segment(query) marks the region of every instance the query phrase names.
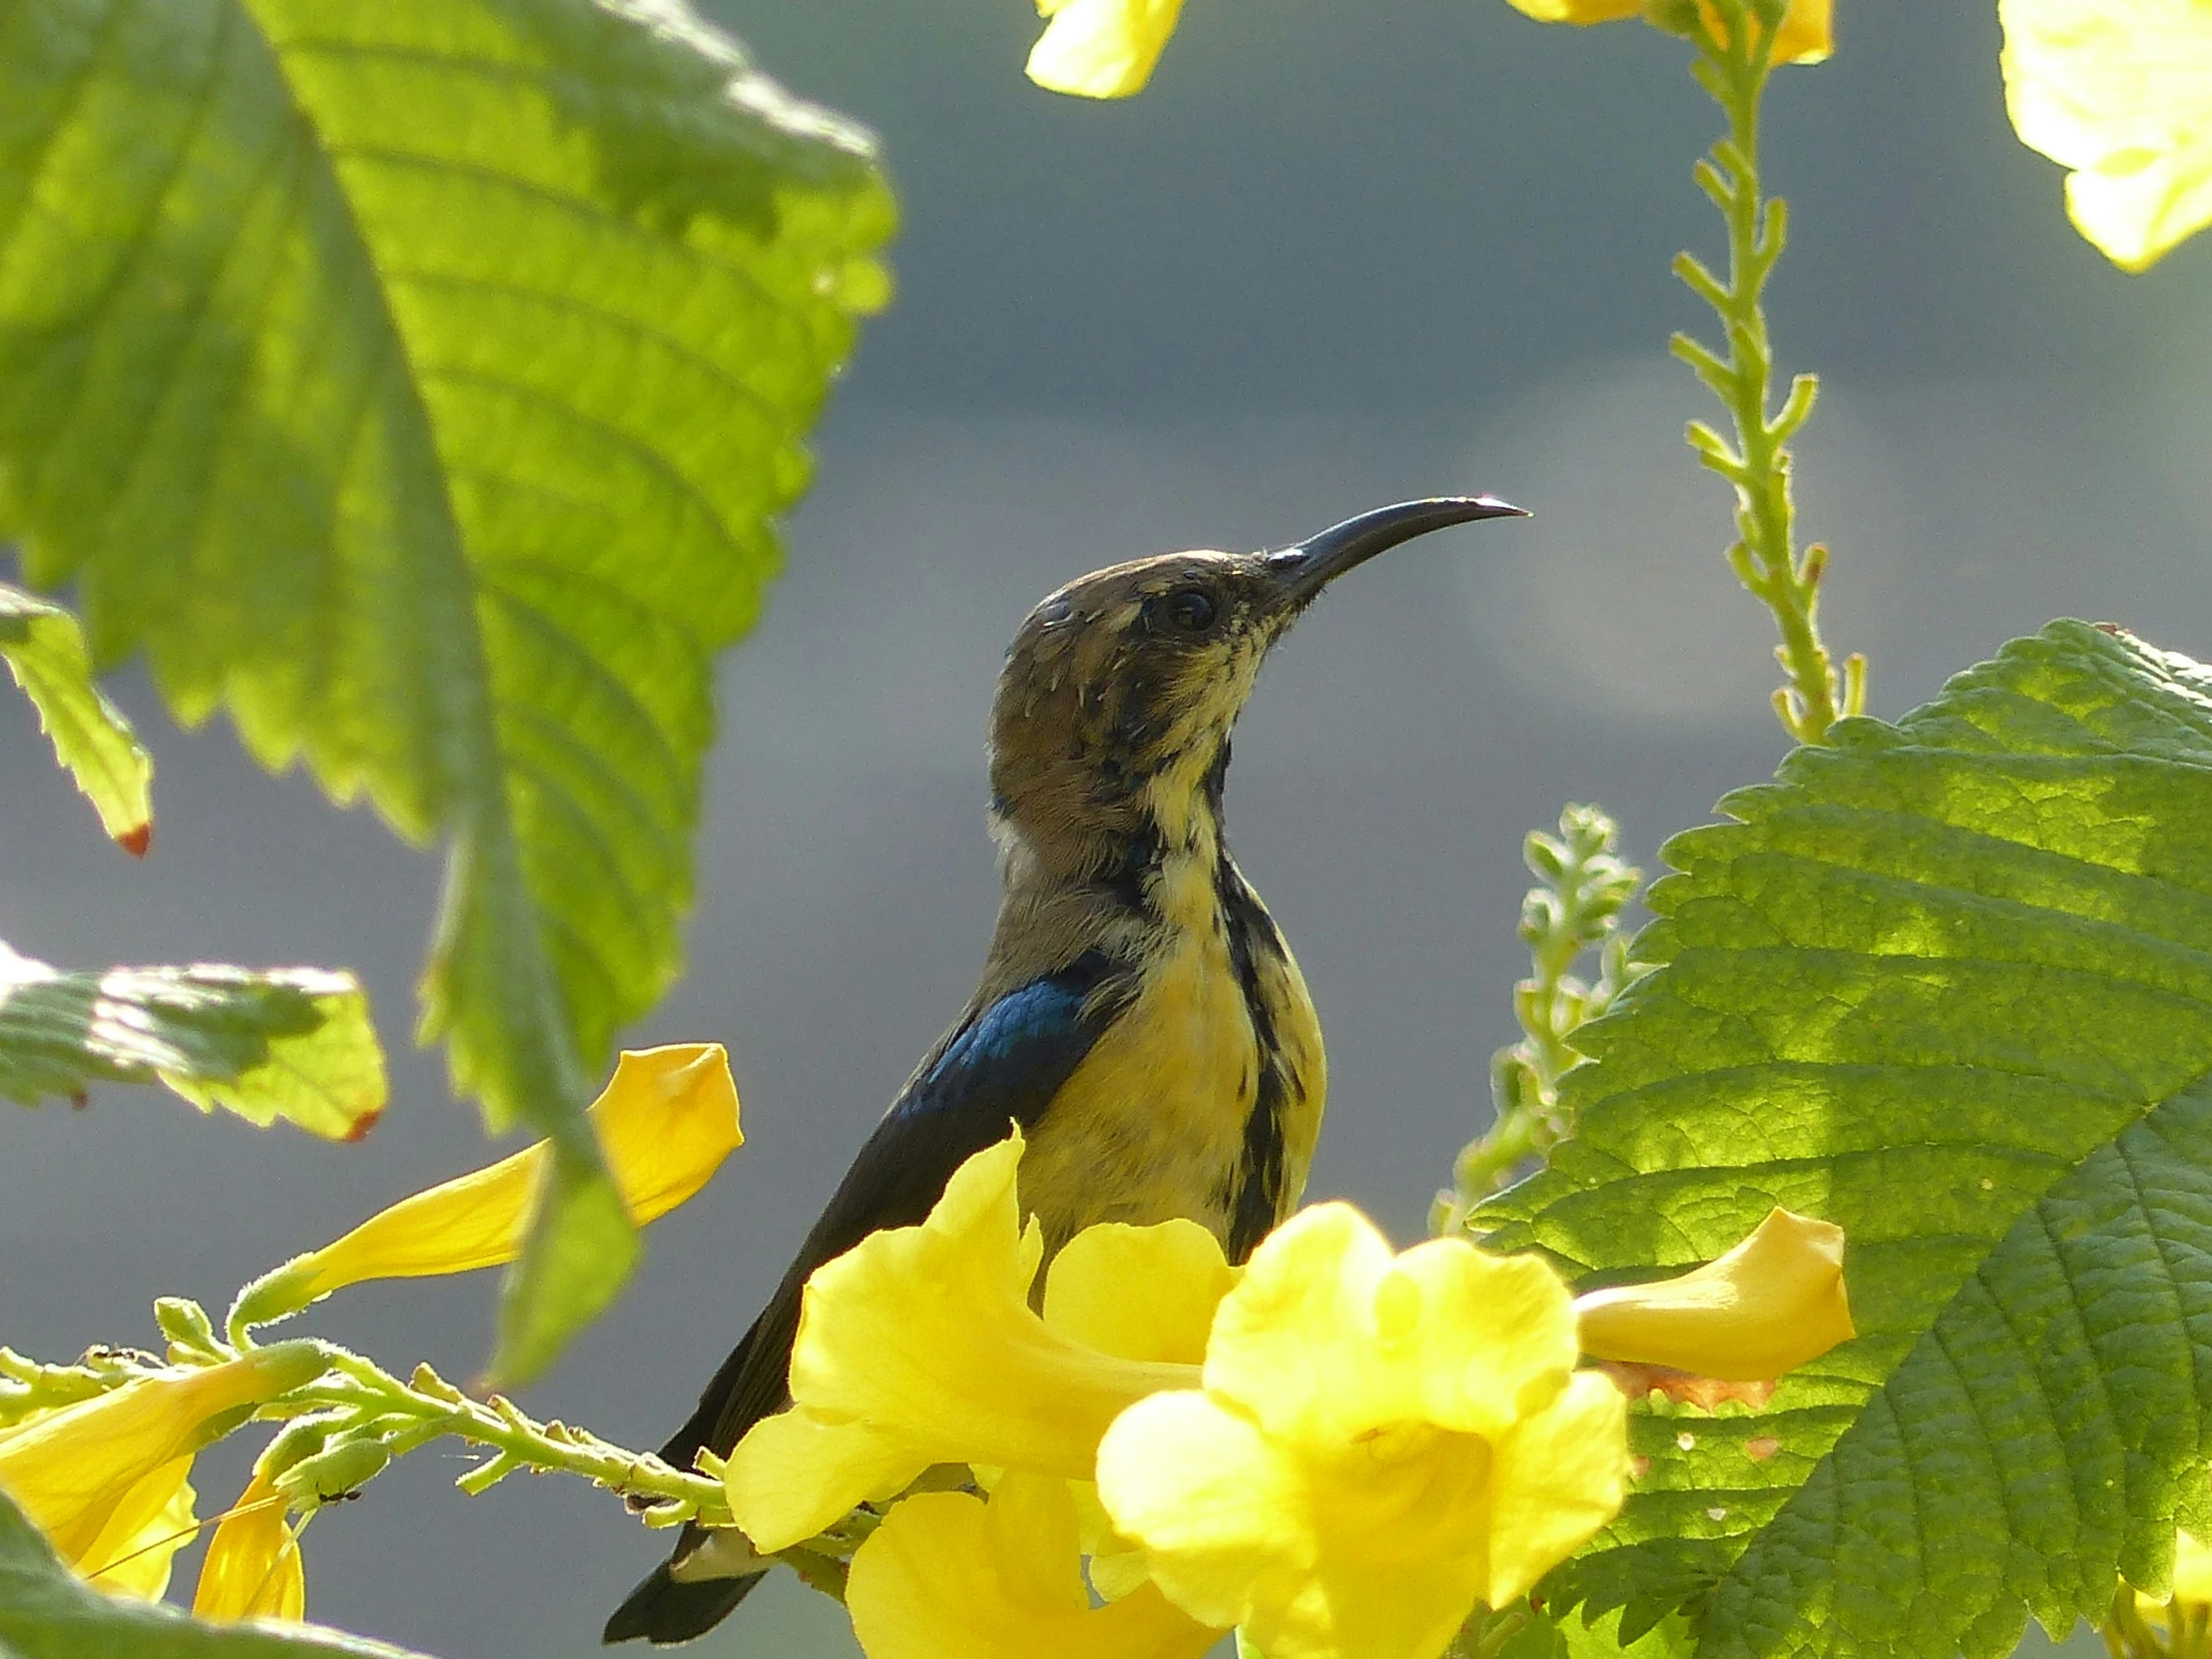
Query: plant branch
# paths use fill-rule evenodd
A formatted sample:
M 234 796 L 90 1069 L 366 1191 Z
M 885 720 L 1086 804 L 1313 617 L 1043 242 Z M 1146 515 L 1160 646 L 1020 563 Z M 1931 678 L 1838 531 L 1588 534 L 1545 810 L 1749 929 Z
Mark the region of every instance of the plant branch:
M 1687 253 L 1677 256 L 1674 274 L 1715 311 L 1727 349 L 1719 352 L 1685 334 L 1675 335 L 1671 348 L 1721 400 L 1734 426 L 1733 443 L 1703 422 L 1692 422 L 1687 437 L 1702 462 L 1735 489 L 1737 538 L 1727 555 L 1741 582 L 1772 612 L 1782 639 L 1775 652 L 1788 680 L 1773 696 L 1777 716 L 1794 740 L 1822 744 L 1836 718 L 1864 712 L 1866 660 L 1855 653 L 1838 674 L 1819 631 L 1816 609 L 1828 552 L 1821 544 L 1796 552 L 1790 442 L 1811 414 L 1819 388 L 1816 376 L 1799 374 L 1773 414 L 1775 359 L 1762 301 L 1766 283 L 1787 242 L 1787 203 L 1763 195 L 1759 172 L 1761 108 L 1787 0 L 1722 0 L 1688 11 L 1687 30 L 1700 55 L 1693 72 L 1727 117 L 1728 131 L 1695 170 L 1696 182 L 1720 210 L 1728 233 L 1728 272 L 1724 280 Z
M 1453 1189 L 1438 1194 L 1430 1222 L 1437 1234 L 1465 1230 L 1472 1206 L 1507 1183 L 1520 1166 L 1548 1151 L 1569 1129 L 1556 1095 L 1559 1077 L 1578 1060 L 1569 1038 L 1578 1025 L 1602 1012 L 1639 970 L 1629 961 L 1618 918 L 1641 884 L 1641 871 L 1617 857 L 1618 827 L 1600 809 L 1571 805 L 1561 814 L 1558 836 L 1533 831 L 1524 840 L 1524 862 L 1539 882 L 1524 897 L 1518 932 L 1530 950 L 1532 974 L 1515 985 L 1514 1006 L 1523 1037 L 1491 1057 L 1493 1126 L 1462 1149 L 1455 1163 Z M 1600 973 L 1595 983 L 1585 983 L 1570 972 L 1581 955 L 1594 947 L 1600 954 Z

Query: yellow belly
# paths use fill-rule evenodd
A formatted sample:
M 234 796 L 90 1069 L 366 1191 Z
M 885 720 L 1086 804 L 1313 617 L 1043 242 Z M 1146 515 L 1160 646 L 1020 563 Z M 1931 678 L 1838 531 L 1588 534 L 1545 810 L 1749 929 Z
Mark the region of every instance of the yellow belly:
M 1023 1204 L 1043 1220 L 1048 1253 L 1085 1226 L 1108 1221 L 1147 1224 L 1178 1217 L 1198 1220 L 1228 1244 L 1230 1215 L 1261 1068 L 1252 1017 L 1219 928 L 1205 926 L 1182 933 L 1176 949 L 1154 960 L 1132 1005 L 1097 1042 L 1032 1131 L 1021 1174 Z M 1284 1159 L 1279 1214 L 1287 1214 L 1305 1184 L 1322 1113 L 1326 1084 L 1319 1029 L 1302 976 L 1289 959 L 1264 961 L 1261 978 L 1276 1038 L 1288 1061 L 1291 1085 L 1282 1104 Z

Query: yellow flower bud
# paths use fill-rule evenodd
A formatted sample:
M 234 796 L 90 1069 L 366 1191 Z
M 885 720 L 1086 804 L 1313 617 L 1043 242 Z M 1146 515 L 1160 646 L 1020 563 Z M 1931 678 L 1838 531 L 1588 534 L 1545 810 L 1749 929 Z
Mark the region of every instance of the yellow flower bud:
M 1843 1272 L 1844 1230 L 1777 1208 L 1749 1236 L 1715 1262 L 1675 1278 L 1591 1293 L 1574 1301 L 1581 1351 L 1595 1359 L 1663 1366 L 1701 1377 L 1747 1382 L 1776 1379 L 1855 1336 Z
M 40 1528 L 63 1560 L 89 1576 L 119 1558 L 123 1538 L 144 1540 L 157 1514 L 174 1502 L 194 1452 L 225 1425 L 222 1420 L 308 1382 L 325 1369 L 321 1352 L 311 1343 L 286 1343 L 260 1350 L 219 1366 L 159 1372 L 92 1398 L 42 1414 L 0 1440 L 0 1486 Z M 112 1547 L 118 1556 L 95 1558 Z
M 327 1246 L 286 1263 L 243 1291 L 232 1317 L 234 1325 L 262 1325 L 280 1319 L 345 1286 L 371 1280 L 453 1274 L 507 1264 L 521 1252 L 534 1192 L 551 1153 L 542 1141 L 500 1161 L 402 1199 Z M 718 1044 L 677 1045 L 621 1054 L 614 1076 L 588 1114 L 633 1223 L 648 1223 L 694 1197 L 742 1140 L 738 1103 L 725 1052 Z
M 1038 0 L 1038 13 L 1051 21 L 1029 56 L 1025 72 L 1034 83 L 1047 90 L 1102 100 L 1129 97 L 1143 89 L 1178 22 L 1183 0 Z
M 193 1603 L 195 1615 L 213 1621 L 271 1618 L 298 1621 L 305 1615 L 303 1566 L 295 1532 L 273 1477 L 265 1470 L 266 1454 L 230 1514 L 218 1524 L 202 1565 Z

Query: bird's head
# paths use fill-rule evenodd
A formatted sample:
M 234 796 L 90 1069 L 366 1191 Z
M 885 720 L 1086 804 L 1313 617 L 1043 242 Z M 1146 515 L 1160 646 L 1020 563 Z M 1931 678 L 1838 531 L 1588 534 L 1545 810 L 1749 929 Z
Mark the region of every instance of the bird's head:
M 1490 497 L 1448 497 L 1404 503 L 1372 511 L 1287 548 L 1249 553 L 1190 551 L 1131 561 L 1081 577 L 1049 596 L 1026 618 L 1009 650 L 994 702 L 991 739 L 994 810 L 1025 837 L 1112 836 L 1146 814 L 1170 836 L 1188 833 L 1197 814 L 1217 799 L 1230 735 L 1268 650 L 1334 578 L 1407 539 L 1451 525 L 1522 511 Z

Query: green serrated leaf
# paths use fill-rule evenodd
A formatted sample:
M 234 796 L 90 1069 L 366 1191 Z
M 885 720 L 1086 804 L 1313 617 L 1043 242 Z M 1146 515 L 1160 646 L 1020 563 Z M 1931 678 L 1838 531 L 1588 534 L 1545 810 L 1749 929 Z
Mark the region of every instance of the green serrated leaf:
M 384 1065 L 361 985 L 349 974 L 313 969 L 251 970 L 206 964 L 66 973 L 20 955 L 0 942 L 0 1095 L 26 1104 L 53 1097 L 79 1098 L 92 1082 L 164 1083 L 205 1110 L 221 1107 L 264 1127 L 280 1118 L 328 1139 L 357 1139 L 370 1128 L 387 1100 Z
M 894 220 L 865 135 L 785 93 L 677 0 L 15 0 L 0 94 L 0 529 L 19 534 L 34 583 L 79 577 L 95 662 L 145 647 L 162 695 L 187 722 L 227 708 L 251 751 L 273 769 L 301 758 L 336 800 L 365 796 L 403 836 L 449 843 L 444 901 L 423 985 L 422 1034 L 448 1038 L 452 1076 L 498 1126 L 525 1119 L 606 1186 L 580 1117 L 616 1028 L 647 1010 L 676 976 L 716 653 L 750 628 L 781 557 L 773 522 L 806 484 L 805 433 L 885 278 L 873 256 Z M 596 1305 L 527 1276 L 509 1292 Z M 540 1261 L 582 1261 L 581 1237 L 544 1244 Z M 545 1329 L 547 1307 L 515 1307 L 509 1328 Z
M 409 1650 L 319 1627 L 211 1626 L 166 1606 L 103 1595 L 72 1575 L 5 1495 L 0 1493 L 0 1654 L 13 1653 L 23 1659 L 309 1659 L 315 1655 L 354 1656 L 358 1659 L 423 1659 Z
M 1625 1608 L 1624 1636 L 1686 1605 L 1701 1618 L 1701 1652 L 1733 1659 L 1873 1653 L 1986 1659 L 2010 1648 L 2030 1611 L 2055 1631 L 2103 1613 L 2119 1571 L 2155 1586 L 2212 1437 L 2212 672 L 2086 624 L 2060 622 L 1952 681 L 1935 702 L 1894 725 L 1854 719 L 1788 760 L 1774 783 L 1723 802 L 1736 821 L 1675 838 L 1638 953 L 1664 963 L 1575 1039 L 1594 1059 L 1564 1081 L 1579 1127 L 1545 1172 L 1487 1207 L 1493 1247 L 1547 1249 L 1578 1279 L 1617 1280 L 1712 1257 L 1778 1203 L 1843 1223 L 1858 1340 L 1783 1382 L 1767 1410 L 1719 1417 L 1647 1404 L 1632 1427 L 1641 1473 L 1617 1521 L 1545 1588 L 1554 1603 Z
M 96 687 L 82 629 L 69 611 L 0 583 L 0 657 L 32 703 L 60 761 L 95 808 L 109 836 L 138 856 L 150 848 L 152 828 L 151 780 L 154 765 L 124 716 Z

